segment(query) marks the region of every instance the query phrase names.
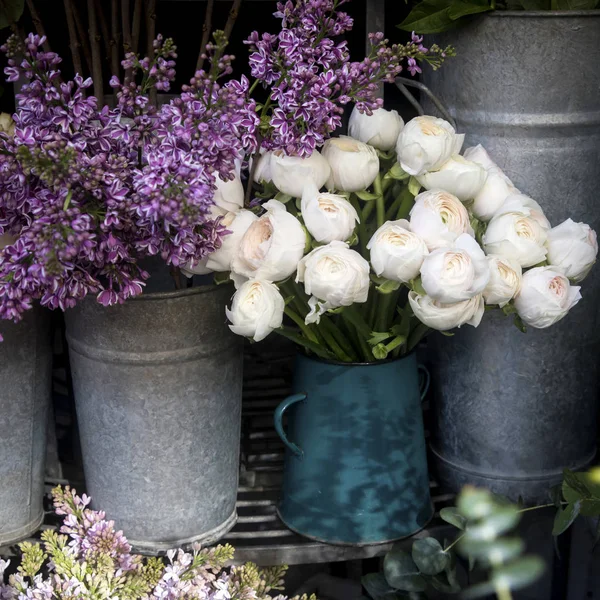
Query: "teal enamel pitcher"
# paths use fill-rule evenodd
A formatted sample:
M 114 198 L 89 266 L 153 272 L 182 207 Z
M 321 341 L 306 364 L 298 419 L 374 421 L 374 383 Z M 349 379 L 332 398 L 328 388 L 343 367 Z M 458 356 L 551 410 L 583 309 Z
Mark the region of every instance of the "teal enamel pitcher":
M 280 518 L 290 529 L 309 538 L 332 544 L 364 545 L 382 543 L 409 536 L 423 528 L 434 514 L 430 495 L 421 402 L 430 381 L 425 369 L 418 366 L 414 352 L 402 359 L 368 364 L 351 364 L 327 362 L 297 355 L 293 393 L 279 405 L 275 414 L 275 427 L 286 446 L 286 451 L 282 495 L 278 510 Z M 284 431 L 284 414 L 288 418 Z

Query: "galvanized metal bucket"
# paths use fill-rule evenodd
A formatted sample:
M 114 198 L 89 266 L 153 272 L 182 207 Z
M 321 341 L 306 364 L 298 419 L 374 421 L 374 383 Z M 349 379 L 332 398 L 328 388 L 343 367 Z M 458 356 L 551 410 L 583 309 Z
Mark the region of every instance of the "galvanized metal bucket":
M 441 477 L 453 490 L 470 481 L 514 497 L 520 494 L 530 501 L 545 500 L 548 487 L 559 481 L 562 467 L 584 467 L 594 457 L 599 389 L 598 359 L 600 348 L 600 269 L 597 265 L 582 286 L 583 301 L 562 321 L 546 331 L 530 330 L 525 336 L 500 316 L 490 319 L 489 313 L 476 331 L 465 326 L 452 339 L 437 337 L 438 358 L 434 358 L 437 389 L 435 413 L 437 422 L 434 443 Z M 457 55 L 434 74 L 425 75 L 425 83 L 444 102 L 461 132 L 467 133 L 466 145 L 482 144 L 522 191 L 538 200 L 554 226 L 569 217 L 588 223 L 600 233 L 598 198 L 600 178 L 600 11 L 494 12 L 452 32 L 435 37 L 438 43 L 456 45 Z M 425 99 L 426 111 L 435 115 L 435 107 Z
M 429 379 L 420 382 L 415 354 L 402 359 L 372 364 L 352 365 L 326 362 L 298 355 L 293 388 L 295 393 L 280 404 L 275 413 L 275 426 L 286 446 L 284 476 L 279 516 L 289 528 L 307 537 L 331 544 L 364 545 L 387 542 L 411 535 L 425 526 L 433 514 L 429 485 L 421 404 Z M 284 413 L 288 413 L 287 434 L 283 424 Z
M 229 286 L 206 286 L 165 293 L 147 294 L 127 301 L 124 305 L 105 308 L 90 298 L 66 313 L 67 331 L 87 490 L 96 506 L 117 522 L 137 551 L 155 553 L 194 542 L 211 543 L 223 536 L 236 522 L 236 501 L 238 482 L 242 379 L 242 339 L 229 332 L 223 310 L 233 292 Z
M 0 333 L 4 339 L 0 344 L 0 546 L 12 544 L 31 535 L 40 525 L 43 519 L 44 473 L 48 411 L 51 395 L 52 356 L 50 338 L 50 319 L 46 311 L 36 306 L 26 312 L 22 321 L 17 324 L 0 320 Z

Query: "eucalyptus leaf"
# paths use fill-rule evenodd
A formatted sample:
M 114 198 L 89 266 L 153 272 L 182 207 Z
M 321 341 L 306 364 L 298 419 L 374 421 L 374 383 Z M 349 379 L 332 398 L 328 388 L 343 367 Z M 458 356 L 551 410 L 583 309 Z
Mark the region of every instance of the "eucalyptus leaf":
M 494 592 L 494 585 L 490 582 L 484 582 L 469 587 L 462 591 L 461 598 L 466 599 L 471 599 L 484 597 L 489 595 Z
M 464 538 L 461 542 L 461 552 L 473 557 L 477 560 L 483 560 L 489 563 L 492 559 L 499 562 L 507 562 L 521 555 L 524 549 L 524 543 L 519 537 L 504 537 L 494 540 L 471 540 Z
M 489 540 L 491 536 L 498 537 L 516 526 L 520 519 L 520 514 L 515 506 L 511 506 L 497 507 L 495 506 L 490 514 L 486 516 L 479 523 L 468 526 L 463 542 L 468 541 Z
M 357 192 L 355 192 L 355 195 L 360 199 L 364 201 L 371 201 L 375 200 L 379 198 L 379 195 L 365 190 Z
M 563 483 L 566 483 L 570 488 L 578 493 L 581 498 L 590 498 L 592 495 L 586 484 L 584 473 L 576 473 L 567 469 L 563 469 Z M 564 493 L 564 484 L 563 486 L 563 495 Z
M 406 551 L 399 549 L 393 549 L 384 557 L 383 569 L 386 581 L 391 587 L 405 591 L 412 592 L 417 592 L 424 591 L 426 587 L 426 583 L 412 558 Z
M 24 0 L 4 0 L 0 5 L 0 29 L 8 27 L 13 23 L 16 23 L 22 15 L 24 8 Z
M 600 515 L 600 500 L 596 499 L 587 499 L 582 501 L 580 511 L 580 515 L 587 517 L 595 517 Z
M 517 561 L 501 567 L 494 568 L 491 579 L 495 586 L 507 588 L 512 590 L 526 587 L 535 581 L 541 576 L 545 569 L 545 565 L 542 559 L 536 556 L 524 556 Z
M 491 5 L 485 0 L 424 0 L 413 8 L 404 21 L 397 26 L 403 30 L 426 34 L 433 33 L 439 33 L 450 29 L 456 25 L 456 20 L 469 15 L 492 10 Z
M 453 507 L 445 507 L 440 510 L 440 517 L 446 522 L 461 530 L 464 530 L 467 522 L 464 516 L 459 512 L 457 508 Z
M 468 520 L 477 519 L 489 516 L 494 510 L 494 504 L 491 495 L 489 491 L 470 487 L 465 487 L 458 497 L 457 507 L 459 512 Z
M 448 594 L 453 594 L 459 592 L 461 588 L 456 581 L 457 580 L 450 581 L 446 573 L 443 573 L 438 575 L 432 576 L 427 578 L 428 583 L 435 589 L 441 592 Z
M 581 504 L 580 500 L 575 502 L 567 505 L 565 509 L 559 509 L 555 517 L 552 533 L 554 536 L 558 536 L 568 529 L 580 513 Z
M 430 538 L 417 539 L 413 544 L 412 549 L 412 558 L 419 570 L 426 575 L 436 575 L 444 571 L 449 562 L 448 554 L 444 550 L 438 540 L 430 537 Z
M 383 573 L 373 573 L 365 575 L 361 578 L 361 582 L 366 591 L 373 600 L 389 600 L 390 596 L 394 591 L 392 587 L 387 582 Z

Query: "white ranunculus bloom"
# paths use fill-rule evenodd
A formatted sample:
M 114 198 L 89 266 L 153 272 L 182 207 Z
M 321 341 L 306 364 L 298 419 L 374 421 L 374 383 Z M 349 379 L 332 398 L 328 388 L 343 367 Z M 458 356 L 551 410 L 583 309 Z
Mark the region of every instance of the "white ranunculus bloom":
M 406 124 L 400 133 L 396 145 L 396 149 L 399 164 L 404 171 L 414 176 L 419 176 L 429 171 L 437 171 L 453 154 L 459 154 L 464 138 L 464 134 L 456 134 L 455 129 L 445 120 L 430 116 L 420 116 L 414 118 Z
M 204 275 L 212 273 L 212 269 L 207 268 L 208 256 L 206 256 L 199 261 L 193 263 L 189 262 L 184 266 L 180 267 L 181 272 L 187 277 L 190 278 L 196 275 Z
M 270 200 L 263 205 L 267 212 L 251 224 L 246 231 L 241 240 L 236 253 L 231 262 L 231 270 L 236 274 L 250 279 L 255 278 L 270 281 L 280 281 L 290 276 L 296 270 L 298 263 L 303 255 L 306 242 L 306 235 L 304 229 L 296 217 L 287 212 L 283 204 L 275 200 Z
M 226 315 L 231 323 L 230 328 L 235 334 L 254 339 L 257 343 L 270 334 L 273 330 L 281 327 L 283 318 L 285 302 L 276 285 L 264 280 L 250 279 L 238 288 L 233 298 L 231 309 L 226 309 Z
M 524 194 L 518 193 L 509 195 L 494 215 L 494 217 L 509 213 L 519 213 L 528 216 L 537 222 L 544 230 L 549 230 L 551 226 L 540 205 L 535 200 Z
M 413 291 L 409 291 L 408 297 L 410 305 L 416 317 L 424 324 L 433 329 L 441 331 L 447 331 L 466 324 L 476 327 L 480 324 L 484 313 L 484 303 L 483 296 L 479 295 L 467 300 L 451 304 L 443 304 L 436 301 L 426 295 L 420 295 Z
M 488 153 L 482 145 L 478 144 L 477 146 L 466 148 L 463 154 L 464 158 L 470 161 L 474 162 L 478 164 L 487 171 L 491 168 L 498 168 L 497 164 L 492 160 Z
M 296 281 L 304 283 L 305 293 L 312 297 L 310 301 L 311 311 L 306 318 L 306 323 L 319 322 L 321 314 L 330 309 L 367 301 L 370 281 L 369 276 L 369 263 L 357 252 L 349 248 L 348 244 L 338 241 L 333 241 L 327 245 L 316 248 L 302 259 L 298 265 Z
M 425 259 L 421 268 L 421 278 L 423 289 L 434 300 L 444 304 L 451 304 L 469 299 L 482 293 L 488 283 L 490 275 L 488 262 L 484 252 L 474 238 L 467 234 L 461 234 L 449 248 L 440 248 L 430 253 Z
M 255 183 L 269 183 L 272 181 L 271 170 L 271 158 L 272 152 L 261 149 L 257 164 L 253 174 L 253 179 Z M 253 157 L 250 160 L 250 170 L 252 167 Z
M 419 236 L 427 245 L 430 251 L 452 244 L 461 234 L 466 233 L 474 235 L 467 210 L 457 197 L 442 190 L 430 190 L 416 196 L 414 205 L 410 213 L 410 223 L 411 231 Z
M 480 220 L 486 222 L 490 220 L 500 208 L 509 195 L 519 194 L 519 192 L 512 182 L 496 164 L 490 157 L 486 150 L 480 145 L 466 149 L 464 153 L 464 158 L 477 164 L 486 170 L 487 174 L 487 179 L 478 194 L 474 197 L 473 202 L 470 208 L 474 215 Z
M 217 214 L 224 215 L 228 212 L 236 212 L 243 208 L 244 204 L 244 189 L 238 172 L 236 171 L 234 179 L 225 181 L 217 174 L 215 174 L 215 180 L 216 190 L 213 199 Z
M 522 269 L 520 265 L 516 260 L 493 255 L 487 257 L 490 269 L 490 279 L 483 293 L 486 304 L 504 306 L 519 292 L 521 286 L 522 274 Z
M 483 238 L 483 246 L 486 253 L 496 255 L 515 260 L 524 268 L 530 267 L 545 260 L 547 252 L 545 245 L 547 237 L 547 232 L 535 219 L 520 212 L 509 212 L 494 217 L 489 223 Z
M 342 136 L 328 139 L 325 143 L 322 150 L 323 155 L 328 161 L 332 171 L 326 183 L 327 189 L 347 192 L 355 192 L 368 188 L 376 178 L 379 172 L 379 158 L 375 149 L 371 146 L 348 136 Z
M 301 198 L 305 185 L 313 185 L 320 189 L 326 182 L 330 174 L 330 167 L 324 156 L 316 150 L 308 157 L 288 156 L 281 150 L 277 150 L 271 153 L 270 166 L 270 173 L 274 185 L 282 192 L 296 198 Z
M 371 238 L 367 246 L 370 251 L 371 264 L 376 275 L 398 282 L 407 282 L 417 277 L 424 259 L 429 253 L 427 246 L 423 240 L 410 230 L 410 225 L 408 221 L 403 219 L 395 221 L 388 221 L 377 230 Z
M 301 212 L 306 228 L 316 241 L 322 243 L 328 243 L 335 240 L 344 241 L 350 238 L 359 219 L 357 212 L 350 202 L 344 196 L 319 192 L 315 186 L 306 186 L 301 201 Z
M 259 218 L 254 213 L 248 210 L 242 210 L 236 213 L 231 212 L 226 214 L 220 222 L 230 233 L 222 237 L 221 247 L 207 256 L 206 267 L 214 272 L 223 272 L 231 270 L 231 263 L 239 248 L 242 238 L 251 224 Z
M 355 106 L 349 120 L 348 132 L 351 137 L 383 151 L 387 151 L 392 150 L 395 146 L 398 136 L 404 125 L 404 122 L 396 110 L 389 111 L 385 109 L 381 108 L 374 110 L 372 115 L 359 112 Z
M 596 232 L 584 223 L 576 223 L 569 218 L 549 231 L 547 243 L 548 252 L 547 257 L 549 263 L 557 270 L 563 273 L 571 280 L 577 283 L 581 282 L 589 273 L 596 260 L 598 252 L 598 246 Z
M 459 198 L 462 202 L 466 202 L 475 198 L 482 188 L 487 178 L 487 173 L 482 167 L 474 162 L 465 159 L 459 155 L 454 155 L 447 161 L 436 171 L 427 172 L 417 177 L 417 179 L 425 189 L 429 190 L 434 189 L 441 189 L 454 195 Z
M 514 305 L 519 315 L 525 324 L 535 328 L 547 328 L 562 319 L 581 298 L 580 286 L 571 286 L 567 277 L 552 267 L 536 267 L 524 273 L 520 293 L 514 298 Z

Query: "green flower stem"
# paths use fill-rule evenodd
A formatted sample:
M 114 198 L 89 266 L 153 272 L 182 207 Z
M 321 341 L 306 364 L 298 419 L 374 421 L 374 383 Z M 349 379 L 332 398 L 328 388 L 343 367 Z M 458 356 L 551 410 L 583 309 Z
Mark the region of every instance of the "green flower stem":
M 321 330 L 326 330 L 331 335 L 347 356 L 350 359 L 349 362 L 354 362 L 358 361 L 358 357 L 352 345 L 341 330 L 327 315 L 323 315 L 320 320 Z
M 366 224 L 372 212 L 375 205 L 375 201 L 368 201 L 362 211 L 362 214 L 360 214 L 361 220 L 362 221 Z
M 377 292 L 376 302 L 377 306 L 376 311 L 376 319 L 375 330 L 379 332 L 386 332 L 389 328 L 389 324 L 388 315 L 390 311 L 390 307 L 394 305 L 397 295 L 393 293 L 384 294 L 380 292 Z
M 368 259 L 368 252 L 366 246 L 367 245 L 365 219 L 361 217 L 360 222 L 357 226 L 357 232 L 359 240 L 361 253 L 363 257 Z M 352 193 L 349 198 L 349 200 L 356 211 L 358 215 L 361 215 L 361 208 L 356 195 Z
M 404 187 L 406 188 L 400 193 L 401 202 L 396 215 L 396 220 L 400 219 L 404 219 L 408 218 L 410 212 L 414 204 L 414 198 L 408 189 L 408 187 Z
M 385 194 L 395 181 L 394 179 L 384 179 L 382 185 L 383 194 L 385 195 Z
M 284 310 L 285 314 L 295 322 L 307 339 L 316 344 L 319 344 L 319 341 L 313 331 L 311 331 L 302 318 L 287 305 Z
M 386 221 L 394 220 L 399 209 L 402 201 L 402 196 L 400 193 L 392 203 L 386 212 L 385 217 Z
M 385 347 L 388 352 L 389 353 L 403 345 L 406 341 L 406 337 L 404 336 L 396 336 L 392 341 L 385 345 Z
M 291 328 L 284 326 L 274 331 L 277 333 L 288 339 L 294 343 L 303 347 L 309 350 L 321 358 L 328 360 L 335 360 L 336 356 L 318 344 L 312 342 L 296 332 Z
M 356 329 L 358 341 L 364 360 L 371 363 L 374 359 L 373 354 L 368 344 L 367 340 L 370 338 L 371 330 L 364 319 L 361 313 L 357 310 L 355 306 L 353 305 L 344 308 L 341 312 L 342 317 L 348 324 Z
M 327 344 L 331 349 L 336 356 L 339 361 L 346 362 L 353 362 L 351 357 L 347 354 L 337 342 L 332 334 L 325 325 L 323 319 L 321 319 L 320 325 L 324 325 L 320 328 L 320 332 Z
M 383 189 L 382 184 L 381 174 L 378 174 L 374 182 L 374 193 L 378 196 L 376 200 L 377 220 L 377 228 L 381 227 L 385 221 L 385 202 L 384 193 Z
M 369 294 L 369 295 L 365 312 L 366 312 L 366 319 L 367 323 L 373 331 L 375 327 L 375 318 L 377 306 L 376 297 L 377 293 L 373 285 Z

